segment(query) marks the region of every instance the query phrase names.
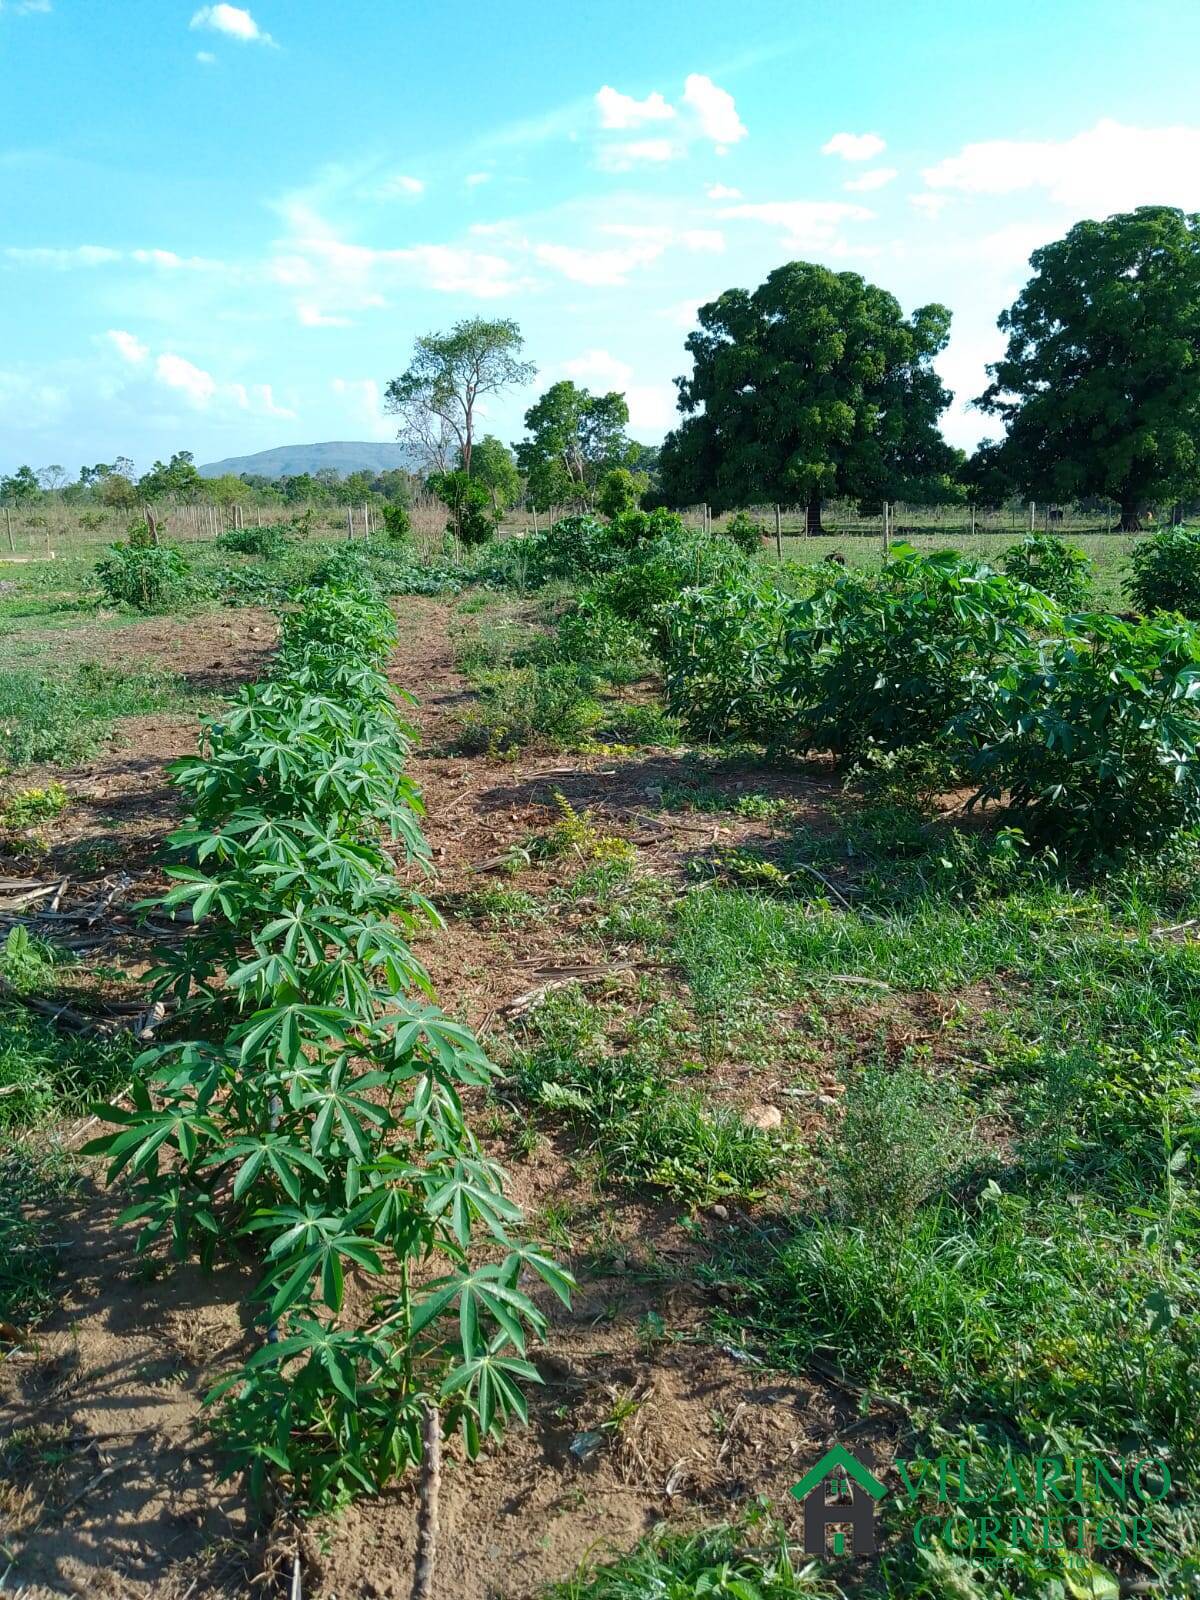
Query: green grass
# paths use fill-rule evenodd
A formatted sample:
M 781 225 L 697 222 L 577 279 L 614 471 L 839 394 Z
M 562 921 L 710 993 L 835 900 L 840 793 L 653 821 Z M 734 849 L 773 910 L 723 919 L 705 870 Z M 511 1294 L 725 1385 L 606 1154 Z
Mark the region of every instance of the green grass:
M 14 769 L 47 762 L 66 767 L 78 764 L 97 749 L 121 717 L 189 709 L 196 703 L 180 678 L 160 671 L 133 671 L 86 661 L 55 677 L 45 670 L 0 669 L 0 764 Z
M 712 1103 L 699 1088 L 685 1087 L 683 1080 L 703 1074 L 701 1063 L 687 1055 L 681 1015 L 674 1008 L 639 1016 L 636 1042 L 621 1052 L 610 1051 L 605 1038 L 605 1012 L 572 989 L 548 997 L 529 1022 L 529 1045 L 516 1053 L 512 1067 L 519 1092 L 542 1112 L 564 1119 L 596 1164 L 599 1179 L 661 1189 L 688 1206 L 705 1205 L 721 1198 L 753 1199 L 781 1178 L 787 1163 L 787 1145 L 748 1124 L 735 1108 Z
M 35 1326 L 57 1304 L 59 1276 L 59 1242 L 45 1214 L 69 1193 L 77 1178 L 69 1161 L 56 1151 L 0 1141 L 0 1321 L 21 1330 Z
M 54 1119 L 82 1114 L 90 1103 L 117 1089 L 127 1076 L 135 1053 L 128 1042 L 71 1034 L 17 1006 L 0 1007 L 0 1134 L 39 1126 Z
M 744 1523 L 712 1527 L 693 1533 L 679 1533 L 660 1528 L 625 1555 L 606 1561 L 589 1560 L 575 1577 L 542 1591 L 545 1600 L 797 1600 L 834 1600 L 840 1591 L 817 1574 L 814 1564 L 790 1554 L 783 1529 L 768 1523 L 752 1530 Z

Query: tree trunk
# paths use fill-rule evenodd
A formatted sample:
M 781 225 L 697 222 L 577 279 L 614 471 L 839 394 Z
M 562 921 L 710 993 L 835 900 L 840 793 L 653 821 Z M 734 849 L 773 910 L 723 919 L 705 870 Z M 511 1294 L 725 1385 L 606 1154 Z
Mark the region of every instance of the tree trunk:
M 1125 533 L 1135 533 L 1141 530 L 1141 513 L 1138 503 L 1134 500 L 1123 500 L 1121 502 L 1121 513 L 1118 531 Z
M 806 530 L 809 535 L 818 535 L 823 534 L 822 515 L 822 496 L 818 493 L 813 493 L 808 500 L 806 510 Z

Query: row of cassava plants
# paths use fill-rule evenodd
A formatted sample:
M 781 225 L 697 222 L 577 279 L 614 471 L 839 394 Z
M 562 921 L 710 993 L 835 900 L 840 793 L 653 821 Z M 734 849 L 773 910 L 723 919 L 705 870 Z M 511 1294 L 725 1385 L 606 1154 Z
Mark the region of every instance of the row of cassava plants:
M 398 881 L 393 853 L 418 868 L 427 858 L 418 794 L 404 769 L 409 737 L 382 669 L 395 639 L 391 613 L 350 553 L 282 619 L 280 651 L 269 678 L 241 690 L 226 713 L 205 724 L 198 754 L 173 765 L 172 780 L 190 800 L 191 816 L 170 838 L 172 887 L 153 906 L 195 925 L 152 974 L 154 995 L 178 1003 L 174 1038 L 138 1059 L 130 1106 L 106 1109 L 117 1130 L 90 1146 L 134 1192 L 123 1220 L 140 1222 L 139 1250 L 165 1246 L 176 1259 L 252 1258 L 260 1273 L 252 1301 L 258 1348 L 209 1395 L 231 1472 L 246 1470 L 253 1494 L 319 1511 L 378 1488 L 421 1459 L 432 1422 L 445 1435 L 458 1428 L 472 1457 L 514 1417 L 527 1417 L 523 1386 L 538 1379 L 526 1348 L 545 1320 L 526 1288 L 536 1278 L 566 1302 L 571 1280 L 541 1249 L 509 1237 L 519 1218 L 498 1167 L 481 1152 L 464 1116 L 461 1089 L 488 1082 L 493 1069 L 469 1030 L 438 1010 L 410 936 L 438 919 L 427 900 Z
M 1071 611 L 1030 582 L 949 551 L 925 557 L 902 545 L 875 575 L 832 568 L 800 598 L 757 576 L 692 586 L 662 611 L 658 631 L 670 707 L 693 736 L 711 741 L 738 738 L 798 752 L 832 752 L 845 766 L 865 766 L 901 751 L 938 757 L 945 787 L 973 784 L 972 805 L 1004 800 L 1029 838 L 1076 857 L 1155 851 L 1180 830 L 1200 823 L 1200 628 L 1173 613 L 1131 619 L 1094 611 Z
M 588 587 L 558 627 L 558 647 L 586 665 L 616 624 L 631 626 L 663 663 L 669 707 L 692 737 L 709 742 L 740 740 L 798 752 L 832 752 L 848 770 L 884 763 L 920 767 L 923 788 L 973 785 L 972 806 L 1004 801 L 1029 839 L 1075 857 L 1156 851 L 1174 834 L 1199 822 L 1200 631 L 1181 614 L 1200 591 L 1200 533 L 1169 529 L 1135 550 L 1129 589 L 1146 617 L 1089 610 L 1091 582 L 1087 558 L 1053 536 L 1032 536 L 1004 552 L 1002 571 L 949 551 L 926 557 L 900 545 L 878 573 L 848 570 L 837 563 L 779 573 L 754 562 L 733 540 L 696 536 L 671 512 L 628 512 L 604 524 L 594 517 L 566 518 L 525 546 L 525 577 L 534 582 L 573 580 Z

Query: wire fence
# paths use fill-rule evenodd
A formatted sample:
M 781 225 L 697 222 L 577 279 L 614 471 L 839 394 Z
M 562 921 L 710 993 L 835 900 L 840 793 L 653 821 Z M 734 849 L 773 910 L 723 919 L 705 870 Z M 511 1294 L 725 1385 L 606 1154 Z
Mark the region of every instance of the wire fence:
M 891 503 L 865 515 L 853 501 L 829 501 L 823 506 L 820 532 L 811 531 L 805 506 L 753 506 L 745 509 L 759 523 L 767 547 L 775 540 L 780 554 L 797 555 L 797 546 L 827 538 L 876 540 L 883 549 L 902 539 L 945 539 L 957 545 L 1002 536 L 1010 541 L 1032 531 L 1080 537 L 1117 533 L 1119 517 L 1116 507 L 1013 503 L 1000 509 Z M 213 541 L 230 530 L 253 525 L 295 525 L 302 537 L 360 539 L 384 532 L 383 503 L 376 500 L 354 505 L 268 503 L 264 505 L 156 502 L 154 510 L 161 536 L 174 543 Z M 0 562 L 53 559 L 122 539 L 142 515 L 140 507 L 110 508 L 75 504 L 49 496 L 41 500 L 0 506 Z M 427 554 L 441 549 L 446 529 L 447 508 L 433 497 L 416 497 L 408 507 L 414 541 Z M 521 506 L 505 511 L 500 528 L 502 537 L 537 532 L 564 515 L 578 513 L 580 506 L 551 507 L 543 511 Z M 684 522 L 695 530 L 722 531 L 731 515 L 713 516 L 705 505 L 685 509 Z M 1146 514 L 1144 531 L 1150 531 L 1177 516 L 1169 506 Z

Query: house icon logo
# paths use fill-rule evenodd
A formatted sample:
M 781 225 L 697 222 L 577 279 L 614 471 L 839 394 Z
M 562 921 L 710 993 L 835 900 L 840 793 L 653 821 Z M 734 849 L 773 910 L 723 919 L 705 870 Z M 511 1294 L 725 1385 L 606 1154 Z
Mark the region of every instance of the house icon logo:
M 848 1523 L 852 1529 L 853 1555 L 874 1554 L 876 1550 L 875 1531 L 876 1504 L 887 1492 L 886 1487 L 873 1472 L 869 1463 L 836 1442 L 790 1492 L 804 1507 L 803 1545 L 806 1553 L 819 1556 L 826 1555 L 827 1531 L 831 1525 Z M 847 1554 L 844 1532 L 835 1530 L 832 1541 L 832 1553 L 836 1556 Z M 829 1502 L 826 1498 L 830 1478 L 839 1497 L 849 1494 L 849 1502 L 842 1498 Z

